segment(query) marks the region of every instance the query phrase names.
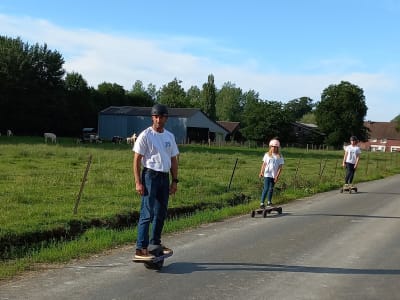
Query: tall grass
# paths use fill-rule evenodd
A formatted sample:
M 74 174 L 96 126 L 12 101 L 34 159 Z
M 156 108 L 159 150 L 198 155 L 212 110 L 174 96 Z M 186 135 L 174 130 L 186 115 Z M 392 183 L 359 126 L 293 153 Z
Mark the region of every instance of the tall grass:
M 0 279 L 8 278 L 24 270 L 31 269 L 46 263 L 61 262 L 82 257 L 124 244 L 133 244 L 136 237 L 134 223 L 129 227 L 122 228 L 107 226 L 117 216 L 139 211 L 140 197 L 135 193 L 132 171 L 132 151 L 129 145 L 99 144 L 75 145 L 72 139 L 61 139 L 58 145 L 45 145 L 40 138 L 0 137 L 0 209 L 0 239 L 24 237 L 28 239 L 40 233 L 48 235 L 48 239 L 19 245 L 10 248 L 10 252 L 0 262 Z M 257 177 L 265 149 L 228 146 L 223 147 L 195 145 L 180 146 L 179 189 L 176 195 L 170 198 L 170 208 L 188 209 L 188 213 L 182 217 L 175 217 L 166 223 L 165 232 L 173 232 L 247 212 L 258 204 L 263 182 Z M 294 199 L 337 188 L 343 184 L 344 171 L 341 165 L 343 151 L 324 151 L 287 148 L 283 150 L 285 165 L 274 196 L 274 203 L 284 203 Z M 366 153 L 362 157 L 355 178 L 356 182 L 372 180 L 398 173 L 400 169 L 400 159 L 397 153 Z M 52 233 L 59 231 L 66 232 L 75 224 L 99 224 L 104 226 L 85 228 L 80 235 L 52 239 Z M 89 155 L 93 157 L 92 163 L 76 215 L 73 211 Z M 188 208 L 198 207 L 194 212 Z

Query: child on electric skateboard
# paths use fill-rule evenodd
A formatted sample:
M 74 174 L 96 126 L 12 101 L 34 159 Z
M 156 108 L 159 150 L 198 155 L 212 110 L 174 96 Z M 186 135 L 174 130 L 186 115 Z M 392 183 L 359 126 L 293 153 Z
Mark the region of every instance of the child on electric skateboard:
M 262 161 L 261 169 L 259 175 L 260 178 L 264 178 L 264 183 L 263 190 L 261 195 L 261 199 L 260 208 L 263 209 L 265 208 L 265 199 L 268 199 L 267 205 L 272 207 L 272 202 L 273 190 L 275 185 L 278 180 L 281 173 L 284 162 L 283 156 L 280 153 L 280 143 L 278 139 L 274 137 L 269 143 L 269 151 L 265 153 Z

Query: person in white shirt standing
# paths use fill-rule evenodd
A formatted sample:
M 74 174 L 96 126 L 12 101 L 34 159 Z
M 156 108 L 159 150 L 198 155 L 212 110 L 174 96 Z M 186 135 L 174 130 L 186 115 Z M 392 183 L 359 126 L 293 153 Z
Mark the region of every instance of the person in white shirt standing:
M 265 208 L 264 200 L 268 197 L 267 205 L 272 207 L 272 199 L 274 187 L 278 180 L 281 173 L 284 162 L 283 157 L 280 152 L 280 143 L 278 139 L 274 137 L 269 143 L 269 151 L 265 153 L 262 161 L 261 169 L 259 175 L 260 178 L 264 178 L 264 183 L 263 190 L 261 195 L 261 199 L 260 208 L 263 209 Z
M 134 154 L 133 161 L 133 170 L 135 182 L 135 188 L 137 192 L 142 198 L 137 234 L 136 249 L 134 260 L 139 260 L 148 261 L 153 259 L 154 255 L 148 252 L 148 245 L 160 245 L 163 249 L 163 254 L 172 254 L 172 250 L 161 244 L 161 235 L 167 212 L 169 196 L 177 191 L 178 175 L 178 159 L 179 151 L 173 134 L 164 128 L 168 118 L 168 110 L 166 106 L 161 104 L 156 104 L 151 108 L 152 125 L 140 133 L 133 147 Z M 169 174 L 171 174 L 172 179 L 170 184 Z M 151 234 L 149 237 L 150 226 L 151 222 Z M 143 170 L 141 172 L 141 166 L 143 166 Z
M 342 166 L 346 168 L 345 183 L 345 185 L 351 185 L 353 181 L 354 175 L 359 163 L 360 158 L 361 150 L 359 146 L 357 146 L 358 142 L 358 138 L 355 136 L 351 136 L 350 139 L 350 145 L 346 146 L 342 164 Z

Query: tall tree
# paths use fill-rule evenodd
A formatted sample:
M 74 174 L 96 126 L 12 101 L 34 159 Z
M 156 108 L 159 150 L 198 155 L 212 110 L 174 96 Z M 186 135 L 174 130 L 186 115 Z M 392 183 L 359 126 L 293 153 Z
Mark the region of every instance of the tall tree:
M 214 77 L 211 73 L 208 77 L 208 82 L 203 84 L 202 97 L 203 106 L 202 108 L 205 114 L 211 119 L 215 121 L 216 119 L 216 89 L 214 81 Z
M 127 94 L 128 99 L 127 104 L 127 105 L 138 106 L 143 106 L 141 107 L 148 106 L 152 106 L 154 103 L 152 96 L 148 93 L 141 80 L 136 80 L 131 90 Z
M 201 100 L 201 93 L 200 89 L 196 86 L 192 86 L 187 90 L 186 95 L 187 100 L 186 102 L 188 103 L 189 107 L 197 108 L 201 108 L 202 107 Z
M 167 105 L 167 106 L 172 108 L 187 107 L 186 99 L 186 95 L 185 91 L 181 85 L 182 81 L 181 81 L 176 78 L 173 78 L 175 79 L 166 85 L 163 85 L 158 94 L 158 102 Z
M 347 141 L 351 135 L 356 135 L 361 140 L 367 139 L 367 130 L 364 126 L 364 121 L 367 111 L 363 90 L 359 87 L 346 81 L 342 81 L 339 85 L 331 85 L 324 90 L 321 96 L 321 101 L 316 105 L 315 116 L 319 129 L 326 134 L 326 144 L 341 148 L 343 141 Z
M 235 84 L 228 82 L 227 81 L 217 93 L 216 102 L 216 111 L 217 119 L 223 121 L 239 121 L 241 116 L 242 108 L 241 106 L 243 94 L 241 89 L 236 87 Z
M 241 131 L 246 139 L 255 141 L 261 144 L 267 142 L 274 137 L 280 137 L 281 142 L 285 142 L 290 130 L 290 123 L 283 109 L 282 103 L 274 101 L 247 101 L 243 115 L 243 120 L 244 126 Z
M 97 90 L 100 95 L 102 100 L 100 105 L 102 110 L 103 109 L 112 105 L 119 106 L 123 106 L 127 104 L 127 101 L 126 92 L 122 86 L 117 84 L 118 83 L 112 83 L 104 82 L 99 84 Z
M 299 120 L 306 114 L 311 112 L 314 106 L 312 99 L 308 97 L 299 97 L 301 98 L 294 99 L 284 104 L 284 109 L 286 112 L 290 120 L 295 121 Z
M 98 112 L 92 100 L 91 91 L 86 80 L 85 80 L 81 74 L 75 72 L 67 73 L 64 81 L 66 92 L 66 112 L 65 120 L 68 125 L 63 130 L 65 135 L 74 136 L 80 136 L 83 127 L 97 127 L 97 116 Z
M 65 72 L 63 68 L 64 61 L 60 53 L 48 49 L 46 44 L 42 45 L 36 44 L 31 46 L 18 38 L 16 39 L 0 36 L 0 102 L 1 108 L 0 121 L 1 127 L 6 126 L 21 134 L 40 134 L 47 129 L 58 130 L 62 125 L 62 116 L 65 111 L 63 77 Z

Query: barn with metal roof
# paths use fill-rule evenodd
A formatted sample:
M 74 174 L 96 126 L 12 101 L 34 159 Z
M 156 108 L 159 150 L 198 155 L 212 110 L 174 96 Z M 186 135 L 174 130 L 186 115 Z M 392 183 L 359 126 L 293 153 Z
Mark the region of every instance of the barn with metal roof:
M 182 144 L 194 142 L 207 142 L 209 138 L 211 141 L 220 142 L 224 141 L 226 136 L 229 132 L 223 127 L 206 116 L 200 109 L 192 108 L 169 108 L 169 117 L 166 125 L 166 129 L 174 133 L 177 143 Z M 134 133 L 138 134 L 152 124 L 151 117 L 151 107 L 115 106 L 111 106 L 99 112 L 98 125 L 98 133 L 100 138 L 106 140 L 110 140 L 115 136 L 124 137 L 130 137 Z

